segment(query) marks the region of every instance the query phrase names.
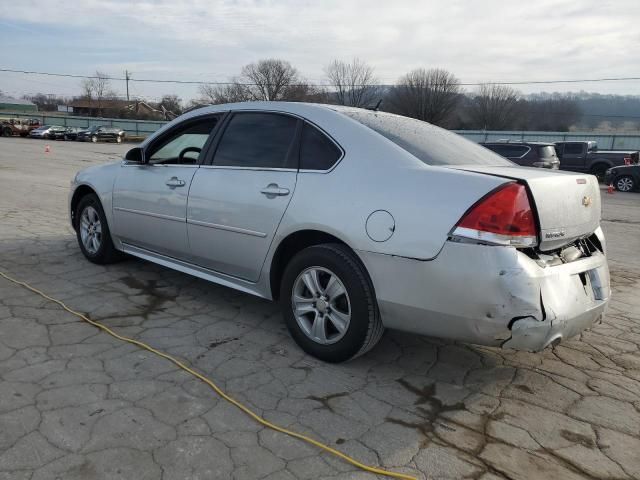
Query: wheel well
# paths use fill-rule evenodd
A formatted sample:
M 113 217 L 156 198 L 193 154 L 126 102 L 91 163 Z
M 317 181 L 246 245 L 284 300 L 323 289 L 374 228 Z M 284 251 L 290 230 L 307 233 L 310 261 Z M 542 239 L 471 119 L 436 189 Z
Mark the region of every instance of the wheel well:
M 281 277 L 288 262 L 295 254 L 304 249 L 311 246 L 326 243 L 338 243 L 344 245 L 350 249 L 350 247 L 333 235 L 317 230 L 303 230 L 291 234 L 284 239 L 278 246 L 271 262 L 270 277 L 270 283 L 272 296 L 275 301 L 279 298 Z
M 82 198 L 89 194 L 97 194 L 92 188 L 86 185 L 80 185 L 75 191 L 72 197 L 70 209 L 71 209 L 70 215 L 71 213 L 72 224 L 75 230 L 77 226 L 75 215 L 77 207 L 79 203 Z
M 599 161 L 595 163 L 590 167 L 590 172 L 593 172 L 599 170 L 600 168 L 604 168 L 607 169 L 611 167 L 611 164 L 607 162 L 601 161 Z

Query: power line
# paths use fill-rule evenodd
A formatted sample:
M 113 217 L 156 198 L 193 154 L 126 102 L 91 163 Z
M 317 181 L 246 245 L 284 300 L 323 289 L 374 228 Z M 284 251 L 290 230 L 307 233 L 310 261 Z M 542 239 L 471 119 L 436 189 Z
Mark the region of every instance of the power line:
M 464 86 L 501 85 L 525 85 L 558 84 L 595 83 L 621 81 L 639 81 L 640 77 L 606 77 L 604 78 L 577 79 L 541 80 L 512 81 L 496 82 L 461 82 L 457 85 Z M 134 82 L 200 85 L 204 84 L 221 86 L 238 84 L 246 86 L 255 86 L 259 84 L 248 82 L 234 82 L 230 81 L 224 82 L 219 81 L 193 80 L 176 80 L 158 79 L 138 78 L 134 79 L 127 75 L 124 77 L 108 77 L 110 80 Z M 4 68 L 0 68 L 0 72 L 15 73 L 31 75 L 37 75 L 83 79 L 90 79 L 105 78 L 95 75 L 82 75 L 10 69 Z M 331 84 L 309 83 L 305 83 L 291 86 L 316 86 L 337 87 L 338 85 Z M 394 86 L 387 84 L 359 84 L 352 87 L 383 86 Z

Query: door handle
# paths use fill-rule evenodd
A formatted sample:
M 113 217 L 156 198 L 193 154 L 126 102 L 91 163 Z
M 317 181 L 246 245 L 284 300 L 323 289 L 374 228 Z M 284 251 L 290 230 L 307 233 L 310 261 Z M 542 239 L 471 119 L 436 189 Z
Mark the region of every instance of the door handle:
M 263 188 L 260 192 L 265 195 L 269 198 L 273 198 L 276 196 L 285 196 L 289 194 L 290 190 L 286 188 L 282 188 L 274 183 L 270 183 L 267 187 Z
M 167 180 L 165 184 L 171 188 L 181 187 L 185 186 L 186 182 L 174 176 L 171 179 Z

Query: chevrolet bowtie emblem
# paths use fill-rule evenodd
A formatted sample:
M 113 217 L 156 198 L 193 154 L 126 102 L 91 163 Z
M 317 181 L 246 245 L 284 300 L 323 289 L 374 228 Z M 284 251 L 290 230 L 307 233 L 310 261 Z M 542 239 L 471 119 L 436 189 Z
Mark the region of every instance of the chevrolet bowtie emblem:
M 591 197 L 588 196 L 584 196 L 582 199 L 582 205 L 586 207 L 588 207 L 591 205 L 592 201 Z

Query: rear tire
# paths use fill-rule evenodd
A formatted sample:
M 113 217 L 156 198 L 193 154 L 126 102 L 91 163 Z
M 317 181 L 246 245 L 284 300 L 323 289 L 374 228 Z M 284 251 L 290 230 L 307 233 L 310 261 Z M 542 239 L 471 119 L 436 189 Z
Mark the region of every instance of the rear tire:
M 609 167 L 608 165 L 604 164 L 596 164 L 591 168 L 590 173 L 595 176 L 597 177 L 599 182 L 603 182 L 605 177 L 606 171 Z
M 12 136 L 12 131 L 11 129 L 7 127 L 2 130 L 2 135 L 6 137 L 8 137 Z
M 324 361 L 333 363 L 342 362 L 364 354 L 376 345 L 384 331 L 373 288 L 367 273 L 353 253 L 342 244 L 322 244 L 309 247 L 299 252 L 291 259 L 286 267 L 281 281 L 280 302 L 285 321 L 292 337 L 305 352 Z M 315 275 L 315 292 L 308 288 L 308 274 Z M 320 326 L 316 330 L 316 321 Z
M 106 217 L 98 197 L 94 194 L 87 194 L 79 202 L 75 213 L 76 233 L 79 246 L 84 256 L 93 263 L 100 264 L 107 264 L 114 263 L 121 260 L 124 255 L 119 251 L 115 249 L 110 233 Z
M 629 192 L 635 190 L 637 186 L 635 179 L 631 176 L 622 176 L 615 179 L 614 183 L 616 190 L 623 192 Z

